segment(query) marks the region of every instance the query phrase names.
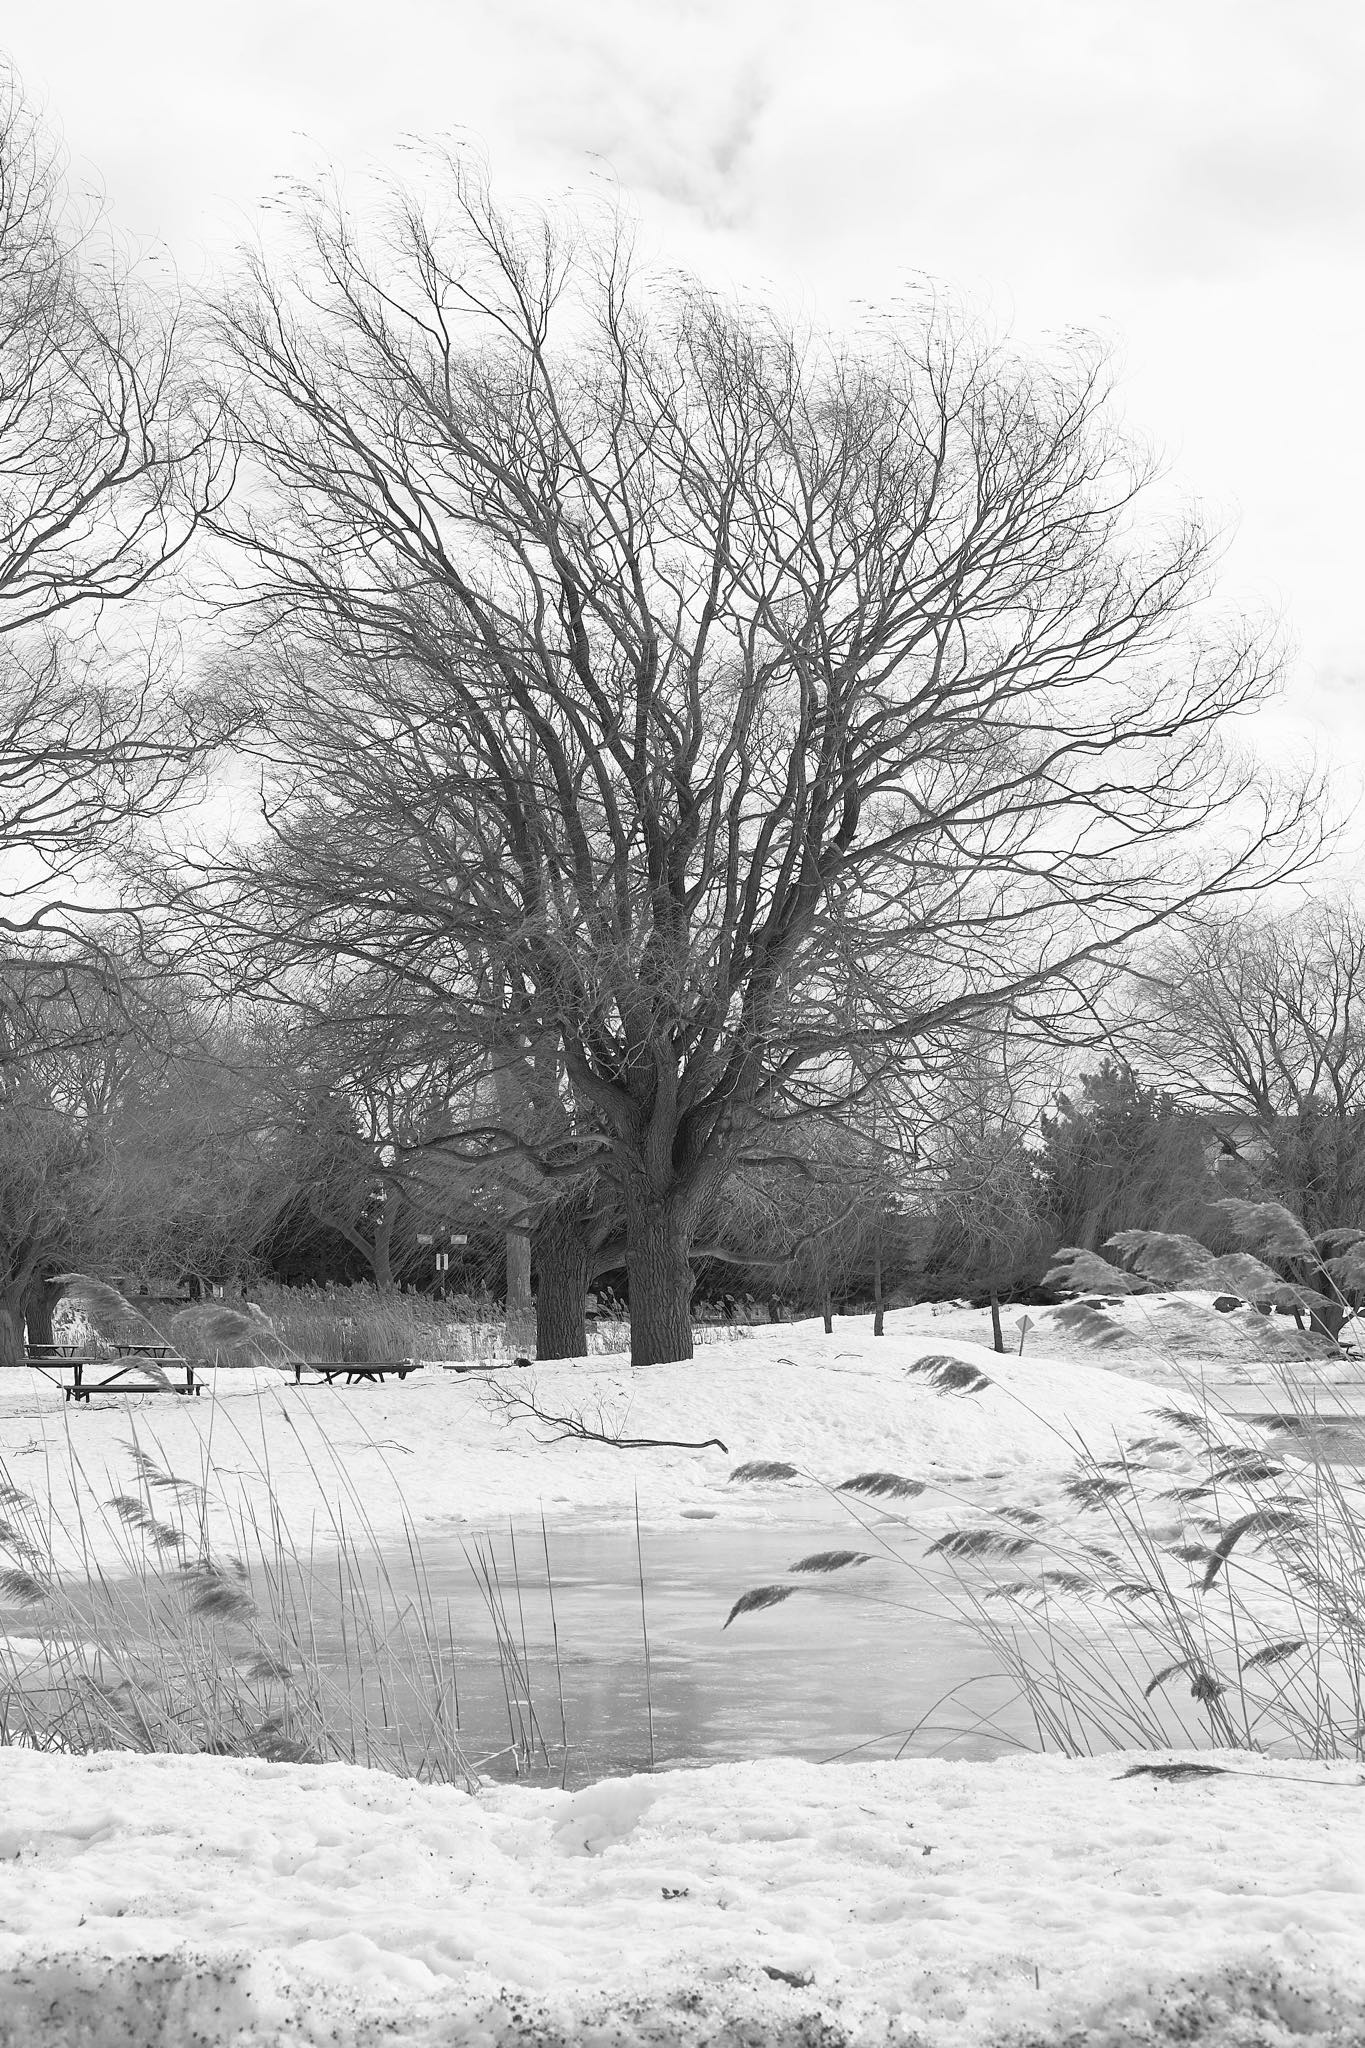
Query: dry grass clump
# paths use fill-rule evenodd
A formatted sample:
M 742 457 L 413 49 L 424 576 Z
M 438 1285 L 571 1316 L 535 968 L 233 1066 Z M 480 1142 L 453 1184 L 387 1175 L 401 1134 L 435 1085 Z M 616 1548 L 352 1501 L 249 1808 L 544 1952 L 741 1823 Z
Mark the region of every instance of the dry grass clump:
M 1081 1520 L 1098 1519 L 1103 1541 L 1088 1541 L 1079 1526 L 1049 1532 L 1048 1551 L 1072 1576 L 1063 1581 L 1056 1570 L 979 1590 L 978 1613 L 990 1602 L 1009 1616 L 991 1629 L 1045 1736 L 1071 1753 L 1107 1740 L 1162 1739 L 1169 1713 L 1152 1728 L 1144 1709 L 1159 1696 L 1191 1700 L 1179 1717 L 1182 1738 L 1316 1758 L 1365 1757 L 1365 1525 L 1359 1468 L 1309 1440 L 1307 1458 L 1292 1466 L 1266 1454 L 1263 1446 L 1228 1440 L 1229 1421 L 1205 1407 L 1169 1410 L 1162 1419 L 1184 1440 L 1175 1454 L 1190 1472 L 1185 1484 L 1171 1485 L 1171 1438 L 1138 1440 L 1104 1461 L 1082 1443 L 1069 1491 Z M 1050 1595 L 1062 1586 L 1074 1599 L 1060 1606 Z
M 735 1619 L 741 1615 L 777 1605 L 792 1597 L 797 1591 L 797 1587 L 771 1584 L 748 1590 L 736 1599 L 721 1628 L 728 1629 Z
M 857 1475 L 839 1484 L 837 1492 L 856 1492 L 870 1497 L 901 1498 L 913 1498 L 926 1491 L 926 1483 L 887 1471 L 874 1471 Z
M 1038 1746 L 1075 1756 L 1118 1747 L 1227 1746 L 1316 1759 L 1365 1757 L 1365 1412 L 1329 1427 L 1314 1414 L 1314 1394 L 1279 1368 L 1283 1418 L 1266 1439 L 1213 1408 L 1201 1383 L 1188 1378 L 1186 1397 L 1154 1413 L 1155 1429 L 1103 1448 L 1066 1438 L 1073 1462 L 1051 1514 L 1020 1500 L 977 1505 L 930 1541 L 902 1517 L 889 1535 L 886 1504 L 933 1492 L 957 1506 L 950 1490 L 895 1471 L 864 1472 L 831 1489 L 884 1555 L 921 1580 L 988 1646 L 1031 1716 Z M 728 1621 L 797 1594 L 799 1583 L 761 1587 L 737 1600 Z M 1299 1247 L 1278 1209 L 1269 1220 L 1293 1251 Z M 1259 1212 L 1230 1219 L 1247 1232 L 1267 1221 Z M 865 1521 L 853 1496 L 878 1506 L 878 1523 Z M 948 1374 L 929 1374 L 941 1393 L 953 1390 Z
M 812 1553 L 794 1562 L 788 1569 L 794 1573 L 827 1573 L 873 1561 L 869 1552 L 844 1549 L 830 1549 Z
M 294 1288 L 261 1282 L 253 1287 L 254 1302 L 266 1314 L 283 1345 L 307 1363 L 344 1362 L 402 1363 L 407 1360 L 460 1363 L 510 1360 L 524 1349 L 522 1335 L 510 1330 L 502 1305 L 487 1293 L 453 1296 L 442 1301 L 420 1293 L 384 1292 L 364 1283 L 332 1288 Z M 617 1354 L 630 1350 L 629 1320 L 602 1316 L 589 1326 L 587 1337 L 589 1355 Z M 710 1323 L 693 1329 L 698 1344 L 732 1341 L 749 1333 Z
M 238 1306 L 218 1301 L 196 1302 L 170 1317 L 166 1332 L 180 1357 L 222 1368 L 245 1367 L 284 1370 L 298 1362 L 298 1357 L 259 1305 L 248 1301 Z
M 473 1789 L 480 1767 L 506 1757 L 519 1775 L 550 1758 L 492 1553 L 470 1561 L 492 1617 L 510 1724 L 506 1743 L 471 1761 L 461 1729 L 457 1656 L 448 1608 L 434 1595 L 411 1522 L 406 1523 L 401 1580 L 374 1536 L 363 1501 L 335 1454 L 320 1491 L 333 1503 L 323 1545 L 293 1542 L 262 1464 L 254 1466 L 259 1506 L 235 1504 L 208 1460 L 195 1480 L 174 1473 L 135 1439 L 127 1445 L 128 1472 L 115 1492 L 95 1487 L 72 1447 L 74 1519 L 68 1526 L 0 1469 L 0 1600 L 11 1612 L 0 1614 L 0 1742 L 73 1752 L 113 1749 L 245 1755 L 302 1763 L 338 1760 Z M 58 1555 L 82 1559 L 76 1569 L 62 1570 Z
M 502 1304 L 486 1292 L 437 1298 L 415 1292 L 383 1291 L 367 1283 L 325 1287 L 292 1287 L 265 1281 L 252 1282 L 251 1300 L 208 1300 L 179 1307 L 163 1302 L 132 1304 L 107 1283 L 71 1274 L 56 1316 L 59 1337 L 98 1352 L 111 1352 L 115 1341 L 166 1342 L 182 1355 L 221 1367 L 308 1364 L 510 1361 L 527 1350 L 524 1332 L 510 1329 Z M 599 1316 L 588 1325 L 588 1355 L 615 1355 L 630 1351 L 630 1325 L 625 1316 Z M 746 1340 L 749 1329 L 705 1321 L 693 1327 L 697 1345 Z
M 911 1549 L 882 1524 L 860 1523 L 879 1551 L 933 1590 L 990 1649 L 1031 1716 L 1039 1748 L 1079 1756 L 1118 1747 L 1237 1747 L 1316 1759 L 1365 1756 L 1365 1505 L 1357 1469 L 1314 1455 L 1296 1471 L 1224 1436 L 1225 1420 L 1182 1413 L 1183 1452 L 1200 1476 L 1194 1483 L 1172 1488 L 1169 1450 L 1143 1456 L 1136 1444 L 1104 1461 L 1080 1444 L 1066 1497 L 1074 1504 L 1071 1521 L 1007 1501 Z M 879 1502 L 921 1495 L 927 1482 L 879 1472 L 838 1488 Z M 799 1593 L 796 1583 L 760 1587 L 736 1600 L 726 1623 Z M 830 1552 L 820 1569 L 829 1574 L 870 1554 Z
M 924 1376 L 941 1391 L 963 1393 L 980 1393 L 992 1384 L 990 1377 L 973 1363 L 945 1354 L 926 1354 L 912 1361 L 906 1369 L 909 1374 Z
M 1178 1456 L 1191 1472 L 1186 1483 L 1172 1486 L 1169 1440 L 1133 1444 L 1104 1461 L 1082 1443 L 1068 1492 L 1078 1507 L 1077 1525 L 1049 1531 L 1046 1553 L 1057 1569 L 975 1590 L 972 1608 L 1032 1707 L 1041 1738 L 1071 1754 L 1111 1743 L 1155 1742 L 1175 1738 L 1314 1758 L 1365 1757 L 1365 1525 L 1358 1469 L 1315 1451 L 1293 1469 L 1253 1445 L 1227 1440 L 1228 1420 L 1209 1410 L 1180 1409 L 1163 1418 L 1185 1438 Z M 1092 1519 L 1101 1524 L 1101 1541 L 1088 1540 L 1082 1526 Z
M 500 1320 L 493 1304 L 475 1297 L 457 1297 L 442 1303 L 422 1294 L 383 1291 L 363 1284 L 325 1289 L 260 1284 L 253 1288 L 254 1302 L 269 1319 L 283 1344 L 306 1363 L 368 1362 L 394 1364 L 413 1359 L 476 1356 L 467 1348 L 474 1333 L 492 1329 Z
M 1278 1368 L 1281 1420 L 1266 1439 L 1245 1440 L 1238 1422 L 1214 1409 L 1202 1384 L 1188 1379 L 1190 1399 L 1155 1412 L 1162 1433 L 1137 1437 L 1105 1457 L 1080 1440 L 1065 1493 L 1076 1518 L 1047 1532 L 1049 1565 L 1026 1579 L 972 1588 L 971 1612 L 1030 1703 L 1040 1736 L 1068 1750 L 1149 1733 L 1149 1706 L 1161 1702 L 1163 1726 L 1178 1699 L 1182 1737 L 1317 1758 L 1365 1756 L 1365 1493 L 1361 1479 L 1365 1414 L 1328 1428 L 1315 1419 L 1315 1391 Z M 1153 1283 L 1186 1284 L 1197 1267 L 1199 1283 L 1234 1287 L 1257 1307 L 1350 1313 L 1330 1257 L 1340 1246 L 1312 1240 L 1280 1205 L 1224 1201 L 1211 1205 L 1214 1222 L 1234 1248 L 1218 1256 L 1186 1237 L 1130 1231 L 1111 1241 L 1126 1263 Z M 1102 1543 L 1087 1539 L 1091 1521 L 1101 1523 Z M 1285 1279 L 1266 1260 L 1291 1266 Z
M 302 1545 L 291 1536 L 272 1482 L 263 1415 L 257 1451 L 243 1427 L 230 1421 L 232 1464 L 216 1464 L 210 1442 L 194 1479 L 174 1473 L 153 1438 L 126 1442 L 126 1471 L 97 1485 L 68 1438 L 70 1509 L 21 1489 L 0 1460 L 0 1743 L 81 1752 L 108 1748 L 244 1755 L 304 1763 L 342 1761 L 473 1790 L 484 1771 L 565 1782 L 570 1755 L 549 1544 L 542 1517 L 543 1595 L 549 1599 L 559 1740 L 546 1738 L 551 1714 L 537 1701 L 528 1652 L 517 1538 L 508 1525 L 509 1556 L 485 1537 L 464 1556 L 491 1626 L 491 1640 L 456 1641 L 454 1620 L 399 1492 L 403 1540 L 384 1548 L 342 1452 L 320 1435 L 316 1454 L 298 1440 L 325 1512 Z M 461 1667 L 475 1696 L 472 1729 L 462 1727 Z
M 164 1336 L 147 1314 L 132 1305 L 115 1285 L 75 1271 L 55 1276 L 63 1291 L 56 1319 L 59 1341 L 78 1340 L 95 1352 L 111 1354 L 117 1345 L 127 1343 L 157 1343 Z

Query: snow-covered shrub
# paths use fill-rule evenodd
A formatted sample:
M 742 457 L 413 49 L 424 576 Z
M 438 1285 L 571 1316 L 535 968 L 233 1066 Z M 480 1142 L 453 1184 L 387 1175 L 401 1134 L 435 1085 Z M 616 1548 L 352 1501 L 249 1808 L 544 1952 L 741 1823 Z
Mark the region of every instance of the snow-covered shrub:
M 1330 1231 L 1316 1243 L 1283 1205 L 1225 1198 L 1199 1203 L 1188 1229 L 1181 1231 L 1129 1228 L 1112 1235 L 1103 1247 L 1108 1259 L 1074 1246 L 1061 1248 L 1055 1255 L 1044 1284 L 1063 1294 L 1144 1292 L 1156 1288 L 1194 1290 L 1236 1297 L 1264 1313 L 1279 1310 L 1334 1336 L 1350 1310 L 1349 1294 L 1365 1291 L 1365 1235 Z M 1351 1241 L 1342 1250 L 1338 1242 L 1344 1237 Z

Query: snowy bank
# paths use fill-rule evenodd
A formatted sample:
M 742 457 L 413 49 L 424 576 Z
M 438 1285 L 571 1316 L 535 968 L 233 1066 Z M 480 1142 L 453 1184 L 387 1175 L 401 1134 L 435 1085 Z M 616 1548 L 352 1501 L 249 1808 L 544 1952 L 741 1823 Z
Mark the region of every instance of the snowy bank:
M 311 1769 L 223 1759 L 113 1756 L 68 1759 L 11 1750 L 0 1755 L 0 2038 L 9 2044 L 326 2044 L 563 2042 L 919 2044 L 919 2048 L 1129 2047 L 1147 2042 L 1358 2044 L 1365 2035 L 1365 1845 L 1358 1766 L 1278 1764 L 1228 1751 L 1199 1757 L 1224 1773 L 1176 1780 L 1122 1774 L 1133 1759 L 916 1762 L 832 1768 L 777 1761 L 607 1782 L 574 1795 L 501 1787 L 476 1798 L 338 1766 Z
M 758 1459 L 790 1464 L 800 1476 L 780 1487 L 780 1516 L 789 1521 L 830 1519 L 829 1487 L 870 1468 L 889 1468 L 947 1487 L 988 1479 L 1005 1491 L 1058 1481 L 1083 1438 L 1100 1457 L 1151 1425 L 1152 1411 L 1170 1398 L 1170 1384 L 1145 1384 L 1126 1355 L 1123 1371 L 1078 1355 L 1054 1356 L 1032 1331 L 1024 1357 L 990 1354 L 988 1318 L 979 1312 L 893 1311 L 883 1338 L 873 1337 L 870 1317 L 841 1319 L 827 1338 L 818 1322 L 773 1327 L 700 1348 L 694 1361 L 633 1372 L 621 1357 L 557 1362 L 485 1376 L 428 1368 L 400 1382 L 336 1388 L 250 1372 L 218 1372 L 204 1399 L 134 1396 L 75 1406 L 40 1376 L 18 1371 L 0 1376 L 0 1434 L 10 1478 L 27 1493 L 52 1502 L 57 1557 L 119 1548 L 118 1525 L 103 1533 L 89 1515 L 79 1544 L 72 1497 L 98 1502 L 129 1488 L 133 1443 L 166 1473 L 207 1488 L 212 1540 L 222 1547 L 243 1515 L 265 1518 L 271 1492 L 296 1542 L 335 1540 L 330 1517 L 340 1504 L 352 1530 L 365 1521 L 381 1541 L 400 1539 L 405 1524 L 445 1531 L 544 1513 L 607 1523 L 639 1511 L 646 1522 L 664 1526 L 699 1510 L 766 1518 L 778 1497 L 735 1488 L 729 1478 L 735 1466 Z M 697 1442 L 714 1437 L 725 1447 L 624 1449 L 580 1438 L 527 1412 L 531 1402 L 545 1413 L 616 1436 Z M 975 1363 L 988 1383 L 968 1395 L 946 1395 L 915 1366 L 944 1355 Z M 1203 1322 L 1220 1342 L 1223 1320 L 1206 1309 Z

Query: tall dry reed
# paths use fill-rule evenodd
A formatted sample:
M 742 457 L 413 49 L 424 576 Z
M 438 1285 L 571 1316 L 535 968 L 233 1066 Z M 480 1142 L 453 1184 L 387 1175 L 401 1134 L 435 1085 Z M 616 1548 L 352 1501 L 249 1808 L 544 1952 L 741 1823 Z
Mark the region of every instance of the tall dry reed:
M 730 1619 L 797 1595 L 809 1571 L 842 1572 L 878 1554 L 915 1579 L 987 1646 L 1032 1724 L 1037 1747 L 1073 1756 L 1120 1748 L 1227 1746 L 1305 1758 L 1365 1758 L 1365 1412 L 1333 1393 L 1333 1410 L 1349 1418 L 1324 1426 L 1315 1382 L 1267 1359 L 1281 1424 L 1266 1431 L 1224 1411 L 1194 1366 L 1144 1431 L 1096 1444 L 1058 1427 L 1071 1462 L 1059 1497 L 981 1502 L 908 1473 L 854 1473 L 828 1490 L 863 1531 L 868 1548 L 798 1560 L 784 1582 L 741 1595 Z M 915 1363 L 943 1398 L 973 1400 L 989 1385 L 988 1372 L 930 1358 Z M 911 1502 L 936 1499 L 935 1534 Z M 735 1480 L 765 1479 L 768 1469 L 739 1467 Z
M 173 1472 L 154 1441 L 132 1437 L 119 1480 L 99 1482 L 69 1437 L 71 1509 L 25 1490 L 0 1463 L 0 1741 L 71 1751 L 112 1748 L 250 1755 L 296 1762 L 344 1761 L 472 1789 L 482 1768 L 505 1758 L 520 1776 L 535 1768 L 538 1747 L 547 1773 L 562 1777 L 561 1760 L 541 1738 L 528 1659 L 507 1616 L 506 1598 L 521 1599 L 514 1548 L 510 1583 L 488 1549 L 489 1603 L 505 1690 L 519 1705 L 508 1744 L 473 1750 L 460 1713 L 460 1657 L 449 1608 L 435 1592 L 415 1525 L 404 1505 L 397 1552 L 380 1542 L 362 1491 L 336 1447 L 300 1445 L 327 1513 L 304 1541 L 295 1540 L 271 1479 L 267 1432 L 249 1453 L 252 1492 L 223 1483 L 209 1441 L 194 1476 Z M 239 1429 L 234 1458 L 248 1445 Z

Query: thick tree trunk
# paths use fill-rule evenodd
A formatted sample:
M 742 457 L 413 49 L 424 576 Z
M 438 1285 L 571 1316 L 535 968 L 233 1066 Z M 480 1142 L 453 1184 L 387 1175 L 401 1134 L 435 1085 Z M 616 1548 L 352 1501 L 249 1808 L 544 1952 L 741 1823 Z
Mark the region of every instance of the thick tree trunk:
M 1339 1338 L 1341 1329 L 1350 1311 L 1344 1305 L 1332 1304 L 1327 1306 L 1314 1309 L 1310 1316 L 1310 1328 L 1319 1333 L 1330 1337 L 1335 1343 Z
M 592 1256 L 587 1237 L 587 1218 L 569 1202 L 553 1208 L 536 1227 L 533 1239 L 535 1282 L 536 1355 L 539 1360 L 584 1357 L 587 1352 L 585 1301 L 591 1279 Z
M 827 1289 L 823 1298 L 823 1325 L 825 1334 L 833 1334 L 833 1319 L 832 1302 L 830 1294 Z
M 693 1345 L 690 1305 L 694 1282 L 689 1253 L 694 1226 L 693 1212 L 681 1203 L 653 1199 L 628 1184 L 626 1200 L 626 1232 L 632 1367 L 692 1359 Z
M 23 1364 L 25 1356 L 24 1329 L 24 1284 L 6 1286 L 0 1293 L 0 1367 Z
M 394 1221 L 393 1205 L 387 1202 L 375 1228 L 370 1260 L 376 1287 L 381 1291 L 390 1291 L 393 1286 L 391 1255 Z
M 526 1229 L 507 1230 L 505 1239 L 506 1275 L 506 1308 L 509 1342 L 514 1353 L 519 1353 L 532 1346 L 534 1339 L 533 1307 L 531 1289 L 531 1235 Z
M 993 1287 L 990 1292 L 990 1307 L 994 1350 L 998 1354 L 1003 1354 L 1005 1349 L 1001 1321 L 998 1291 Z
M 54 1344 L 53 1312 L 61 1294 L 60 1288 L 51 1287 L 39 1273 L 29 1283 L 24 1296 L 24 1313 L 29 1344 Z

